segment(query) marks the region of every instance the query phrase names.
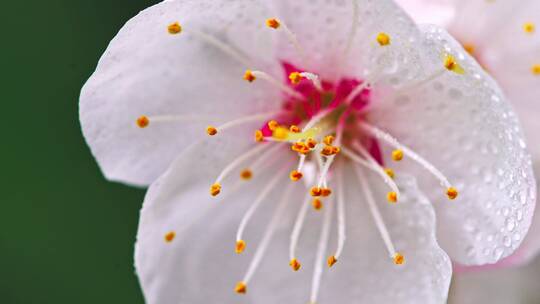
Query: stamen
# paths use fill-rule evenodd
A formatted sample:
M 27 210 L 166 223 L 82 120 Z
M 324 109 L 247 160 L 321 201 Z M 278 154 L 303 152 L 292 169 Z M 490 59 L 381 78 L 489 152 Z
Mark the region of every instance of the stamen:
M 164 237 L 164 238 L 167 243 L 171 243 L 174 239 L 176 235 L 174 231 L 171 231 L 167 233 Z
M 394 258 L 393 256 L 393 260 L 396 265 L 400 265 L 404 264 L 405 260 L 403 255 L 400 253 L 395 253 Z
M 287 94 L 293 97 L 298 99 L 303 100 L 306 98 L 301 94 L 277 80 L 273 77 L 266 73 L 261 71 L 255 71 L 247 70 L 243 78 L 252 83 L 255 79 L 259 78 L 264 80 L 282 91 Z
M 393 244 L 387 228 L 383 220 L 379 210 L 376 204 L 370 187 L 360 167 L 355 165 L 355 171 L 358 179 L 360 183 L 360 188 L 363 189 L 364 195 L 369 208 L 371 214 L 373 218 L 377 228 L 386 247 L 390 258 L 394 260 L 397 253 Z
M 261 130 L 256 130 L 254 134 L 255 141 L 258 142 L 262 142 L 264 140 L 264 136 Z
M 333 204 L 329 202 L 323 221 L 317 252 L 312 281 L 311 295 L 310 298 L 311 303 L 316 303 L 318 297 L 323 269 L 324 261 L 327 248 L 330 230 L 333 210 Z
M 314 209 L 318 211 L 322 209 L 323 208 L 323 204 L 321 200 L 317 198 L 314 198 L 312 201 L 312 205 Z
M 275 111 L 271 112 L 255 114 L 242 117 L 229 121 L 217 127 L 210 126 L 208 127 L 214 129 L 210 131 L 215 131 L 215 133 L 222 132 L 231 128 L 241 125 L 253 122 L 260 121 L 279 115 L 284 114 L 284 111 Z M 216 135 L 212 134 L 208 133 L 209 135 Z M 208 132 L 208 128 L 207 131 Z
M 213 126 L 208 126 L 206 130 L 207 134 L 211 136 L 213 136 L 217 134 L 218 133 L 217 129 Z
M 289 264 L 294 271 L 298 271 L 301 267 L 301 266 L 300 262 L 296 259 L 292 259 Z
M 149 125 L 150 121 L 148 117 L 144 115 L 141 115 L 136 121 L 137 125 L 141 128 L 145 128 Z
M 213 117 L 201 115 L 157 115 L 151 116 L 141 115 L 136 121 L 137 125 L 142 128 L 148 127 L 150 123 L 155 124 L 155 123 L 172 122 L 207 122 L 217 118 Z
M 174 22 L 168 26 L 168 33 L 173 35 L 181 33 L 182 29 L 181 24 L 180 26 L 179 22 Z
M 395 176 L 395 171 L 394 173 L 393 169 L 389 168 L 385 168 L 384 170 L 389 177 L 393 179 Z
M 240 254 L 245 250 L 246 246 L 246 242 L 243 240 L 239 240 L 236 242 L 235 251 L 238 254 Z
M 367 88 L 369 87 L 370 83 L 366 80 L 364 80 L 361 84 L 357 85 L 349 94 L 346 98 L 345 100 L 345 104 L 348 105 L 350 105 L 355 98 L 363 91 Z
M 304 77 L 312 82 L 315 87 L 319 92 L 323 92 L 323 89 L 321 81 L 319 76 L 313 73 L 307 72 L 303 72 L 299 74 L 303 77 Z
M 525 33 L 531 34 L 535 32 L 535 24 L 531 22 L 527 22 L 523 25 L 523 29 Z
M 335 254 L 328 259 L 328 266 L 331 267 L 338 261 L 343 251 L 344 246 L 346 238 L 346 217 L 344 192 L 343 183 L 343 168 L 340 168 L 337 178 L 338 189 L 337 190 L 337 201 L 338 223 L 338 241 L 337 248 Z
M 294 171 L 291 171 L 290 175 L 290 179 L 295 182 L 300 180 L 303 176 L 303 175 L 300 171 L 296 170 L 292 170 Z
M 247 169 L 244 169 L 240 174 L 241 178 L 244 180 L 249 180 L 251 179 L 253 175 L 251 170 Z
M 444 57 L 444 67 L 448 70 L 458 74 L 463 74 L 466 72 L 465 71 L 461 65 L 456 61 L 455 57 L 450 54 L 445 54 Z
M 325 136 L 323 140 L 323 142 L 327 145 L 332 145 L 332 144 L 334 141 L 334 136 L 330 135 L 326 136 Z
M 215 183 L 211 186 L 210 190 L 210 194 L 213 196 L 217 196 L 221 191 L 221 185 L 219 183 Z
M 407 147 L 398 142 L 394 137 L 387 133 L 381 130 L 376 127 L 365 122 L 360 122 L 359 125 L 362 129 L 378 139 L 382 140 L 387 143 L 391 146 L 402 151 L 404 155 L 405 155 L 419 164 L 430 173 L 437 179 L 439 180 L 440 184 L 446 188 L 448 197 L 452 200 L 451 196 L 457 197 L 458 190 L 453 187 L 445 176 L 434 166 L 426 160 Z M 455 190 L 455 196 L 453 194 Z M 447 192 L 452 189 L 449 193 Z
M 247 290 L 247 284 L 245 282 L 241 281 L 240 282 L 239 281 L 235 287 L 235 292 L 239 294 L 246 294 Z
M 267 19 L 266 23 L 268 27 L 278 30 L 283 30 L 283 31 L 286 35 L 286 36 L 289 41 L 294 47 L 305 63 L 306 55 L 305 57 L 305 52 L 298 41 L 296 36 L 282 20 L 275 18 L 269 18 L 271 19 Z
M 401 161 L 403 158 L 403 151 L 401 149 L 397 149 L 392 152 L 392 159 L 397 162 L 397 161 Z
M 311 196 L 316 197 L 318 197 L 322 195 L 322 188 L 320 187 L 312 187 L 310 190 L 310 192 Z
M 305 219 L 309 205 L 310 200 L 310 196 L 306 195 L 303 202 L 294 224 L 290 239 L 289 254 L 290 260 L 297 260 L 296 255 L 296 250 L 299 238 Z
M 383 181 L 390 187 L 391 191 L 396 193 L 396 201 L 400 195 L 400 191 L 395 183 L 378 164 L 364 148 L 361 145 L 357 144 L 354 146 L 367 160 L 361 158 L 353 152 L 347 148 L 343 148 L 343 151 L 346 156 L 358 164 L 363 166 L 368 169 L 378 174 L 382 177 Z
M 189 30 L 189 33 L 193 34 L 194 36 L 211 45 L 217 48 L 231 57 L 246 67 L 251 66 L 251 61 L 246 55 L 241 53 L 237 50 L 231 46 L 223 42 L 208 34 L 201 31 L 195 30 Z
M 260 205 L 269 194 L 271 190 L 275 187 L 277 183 L 284 173 L 284 168 L 279 173 L 275 175 L 272 179 L 263 189 L 259 195 L 255 200 L 253 204 L 251 204 L 249 208 L 243 217 L 239 226 L 236 236 L 236 243 L 243 240 L 242 236 L 246 226 L 253 215 Z M 243 280 L 247 282 L 249 280 Z
M 294 125 L 291 125 L 289 129 L 290 132 L 296 133 L 300 133 L 301 131 L 301 130 L 298 126 Z
M 358 26 L 359 12 L 359 10 L 358 1 L 354 0 L 352 0 L 353 12 L 352 17 L 351 28 L 347 39 L 347 43 L 343 52 L 346 58 L 349 52 L 356 35 Z
M 537 76 L 540 75 L 540 64 L 534 64 L 531 68 L 531 70 L 532 74 Z
M 226 177 L 236 168 L 248 159 L 258 154 L 268 146 L 262 145 L 257 145 L 256 147 L 249 150 L 235 159 L 224 168 L 217 178 L 215 184 L 219 184 Z
M 387 34 L 383 32 L 382 32 L 377 35 L 376 39 L 380 46 L 386 46 L 390 44 L 390 36 Z
M 275 210 L 271 220 L 267 227 L 262 239 L 255 252 L 255 253 L 242 282 L 244 282 L 245 287 L 251 279 L 262 259 L 273 236 L 275 230 L 283 216 L 283 214 L 286 209 L 288 201 L 289 196 L 292 190 L 292 184 L 289 184 L 282 196 L 280 202 Z

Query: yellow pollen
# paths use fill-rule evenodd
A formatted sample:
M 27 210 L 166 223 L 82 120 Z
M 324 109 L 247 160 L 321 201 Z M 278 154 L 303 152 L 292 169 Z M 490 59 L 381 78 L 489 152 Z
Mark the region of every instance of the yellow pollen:
M 340 148 L 335 146 L 326 146 L 321 150 L 321 154 L 325 156 L 329 156 L 338 154 L 340 152 Z
M 387 198 L 390 203 L 397 203 L 398 197 L 397 198 L 397 193 L 393 191 L 392 191 L 387 194 Z
M 400 253 L 395 253 L 393 258 L 394 264 L 399 265 L 401 265 L 405 263 L 405 259 L 403 255 Z
M 385 46 L 390 44 L 390 36 L 387 34 L 383 32 L 382 32 L 377 35 L 376 39 L 380 46 Z
M 237 283 L 235 287 L 235 292 L 239 294 L 246 294 L 247 290 L 247 286 L 245 282 L 241 281 Z
M 313 208 L 318 211 L 322 209 L 323 208 L 323 204 L 321 200 L 317 198 L 315 198 L 314 200 L 313 198 L 312 204 Z
M 300 82 L 303 78 L 303 76 L 298 72 L 292 72 L 291 74 L 290 72 L 289 78 L 292 84 L 296 85 L 300 83 Z
M 333 137 L 335 136 L 329 135 L 324 137 L 323 142 L 327 145 L 331 146 L 335 138 Z
M 332 191 L 330 188 L 321 188 L 321 196 L 323 197 L 327 197 L 331 195 Z
M 279 125 L 277 121 L 273 120 L 272 120 L 267 123 L 267 124 L 270 130 L 273 131 L 277 129 Z
M 299 153 L 304 154 L 304 155 L 309 153 L 310 152 L 310 148 L 305 144 L 301 142 L 295 142 L 291 147 L 292 150 Z
M 206 129 L 207 134 L 211 136 L 213 136 L 217 134 L 218 132 L 218 130 L 213 126 L 208 126 Z
M 533 75 L 538 75 L 536 76 L 540 75 L 540 64 L 536 64 L 531 67 L 531 71 Z
M 252 177 L 253 176 L 252 171 L 248 169 L 244 169 L 240 174 L 240 177 L 244 180 L 250 180 Z
M 531 22 L 527 22 L 523 25 L 523 29 L 526 33 L 531 34 L 535 32 L 535 24 Z
M 449 54 L 446 54 L 444 57 L 444 65 L 447 70 L 454 72 L 458 74 L 464 74 L 465 71 L 464 70 L 461 66 L 456 60 L 455 57 Z
M 264 140 L 264 136 L 262 132 L 263 131 L 257 130 L 256 130 L 254 134 L 255 141 L 258 142 L 262 142 Z
M 310 188 L 310 192 L 311 196 L 316 197 L 318 197 L 322 195 L 322 189 L 319 187 L 315 187 L 317 186 Z
M 291 125 L 289 129 L 290 132 L 295 133 L 300 133 L 301 131 L 301 129 L 296 125 Z
M 290 172 L 290 178 L 292 181 L 296 181 L 300 180 L 303 176 L 303 174 L 297 170 L 294 170 Z
M 271 28 L 275 29 L 279 28 L 281 24 L 280 23 L 277 19 L 273 18 L 270 18 L 266 20 L 266 25 Z
M 389 168 L 385 168 L 384 170 L 387 175 L 391 178 L 394 178 L 395 177 L 395 173 L 394 173 L 393 169 Z
M 142 128 L 146 128 L 149 124 L 150 122 L 147 116 L 146 116 L 143 115 L 138 118 L 137 117 L 136 123 L 138 127 Z
M 327 260 L 328 267 L 332 267 L 337 261 L 338 260 L 334 257 L 336 256 L 331 255 L 333 256 L 330 256 Z
M 256 78 L 253 74 L 251 70 L 246 70 L 244 74 L 243 79 L 249 82 L 252 82 L 256 80 Z
M 238 254 L 242 254 L 246 247 L 246 245 L 245 241 L 241 240 L 239 240 L 238 242 L 237 240 L 235 247 L 235 252 Z
M 310 149 L 314 149 L 317 144 L 317 141 L 312 138 L 308 138 L 306 141 L 307 148 L 308 146 Z
M 392 159 L 395 161 L 401 161 L 403 159 L 404 155 L 403 151 L 399 149 L 397 149 L 392 152 Z
M 469 43 L 464 43 L 466 44 L 463 44 L 464 49 L 471 55 L 473 55 L 473 54 L 475 50 L 475 46 L 473 44 Z
M 171 34 L 178 34 L 182 32 L 182 27 L 178 22 L 174 22 L 168 26 L 168 33 Z
M 217 196 L 221 191 L 221 185 L 218 183 L 216 183 L 212 185 L 210 189 L 210 194 L 213 196 Z
M 446 193 L 449 199 L 452 200 L 456 199 L 458 195 L 458 191 L 457 189 L 453 187 L 450 187 L 448 188 Z
M 165 234 L 164 238 L 167 243 L 169 243 L 173 241 L 175 237 L 175 232 L 173 231 L 171 231 L 166 234 Z
M 273 132 L 272 137 L 279 140 L 285 140 L 287 139 L 289 134 L 289 130 L 283 127 L 277 127 L 272 130 Z M 269 126 L 270 128 L 270 124 L 269 122 Z
M 289 264 L 294 271 L 298 271 L 301 267 L 301 266 L 300 262 L 296 259 L 292 259 Z

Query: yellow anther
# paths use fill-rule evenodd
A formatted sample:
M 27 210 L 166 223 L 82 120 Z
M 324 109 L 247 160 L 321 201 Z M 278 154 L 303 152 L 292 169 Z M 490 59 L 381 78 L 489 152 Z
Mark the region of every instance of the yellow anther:
M 444 65 L 447 70 L 454 72 L 458 74 L 464 74 L 465 71 L 464 70 L 461 66 L 456 60 L 455 57 L 449 54 L 445 54 L 444 59 Z
M 291 125 L 289 129 L 290 132 L 295 133 L 300 133 L 301 131 L 301 129 L 296 125 Z
M 527 22 L 523 25 L 523 29 L 526 33 L 531 34 L 535 32 L 535 24 L 531 22 Z
M 174 231 L 171 231 L 164 235 L 165 242 L 169 243 L 173 241 L 175 237 L 175 235 L 176 235 Z
M 291 74 L 290 72 L 289 78 L 291 82 L 291 83 L 296 85 L 300 83 L 300 82 L 303 78 L 303 76 L 298 72 L 292 72 Z
M 310 191 L 311 196 L 316 197 L 318 197 L 322 195 L 322 189 L 319 187 L 318 187 L 315 186 L 311 188 Z
M 395 161 L 401 161 L 403 159 L 404 155 L 403 151 L 401 149 L 397 149 L 392 152 L 392 159 Z
M 469 43 L 465 43 L 464 45 L 463 43 L 463 48 L 471 55 L 473 55 L 475 50 L 475 48 L 474 44 Z
M 313 149 L 314 149 L 317 144 L 317 141 L 312 138 L 309 138 L 306 140 L 306 144 L 308 148 Z
M 216 183 L 212 185 L 210 189 L 210 194 L 213 196 L 217 196 L 221 191 L 221 185 L 218 183 Z
M 148 117 L 143 115 L 138 118 L 137 117 L 136 123 L 138 127 L 142 128 L 146 128 L 149 124 L 150 122 Z
M 321 150 L 321 154 L 325 156 L 329 156 L 337 154 L 340 152 L 340 148 L 335 146 L 326 146 Z
M 448 188 L 446 193 L 449 199 L 452 200 L 456 199 L 458 195 L 458 191 L 457 189 L 453 187 L 450 187 Z
M 255 141 L 258 142 L 262 142 L 264 140 L 264 136 L 262 132 L 263 131 L 257 130 L 256 130 L 254 134 Z
M 251 70 L 246 70 L 244 74 L 243 79 L 249 82 L 252 82 L 256 80 L 256 78 L 253 74 Z
M 400 253 L 395 253 L 393 257 L 394 264 L 399 265 L 401 265 L 405 263 L 405 259 L 403 255 Z
M 247 286 L 245 282 L 241 281 L 237 283 L 235 287 L 235 292 L 239 294 L 246 294 L 247 290 Z
M 329 135 L 324 137 L 323 142 L 327 145 L 332 145 L 332 142 L 333 144 L 335 138 L 333 137 L 335 136 Z
M 291 149 L 296 152 L 303 154 L 308 154 L 310 151 L 309 147 L 305 144 L 301 142 L 297 142 L 291 145 Z
M 206 129 L 207 134 L 211 136 L 213 136 L 217 134 L 218 132 L 218 130 L 213 126 L 208 126 Z
M 294 171 L 291 171 L 289 176 L 292 181 L 296 181 L 300 180 L 303 176 L 303 174 L 297 170 L 292 170 Z
M 323 197 L 327 197 L 331 195 L 332 191 L 330 188 L 321 188 L 321 196 Z
M 391 203 L 397 203 L 398 197 L 397 198 L 397 193 L 393 191 L 392 191 L 387 194 L 387 200 Z
M 238 240 L 235 245 L 235 252 L 238 254 L 242 254 L 246 247 L 246 245 L 245 241 L 241 240 Z
M 274 18 L 270 18 L 266 20 L 266 25 L 271 28 L 275 29 L 279 28 L 281 24 L 280 23 L 278 19 Z
M 178 34 L 182 32 L 182 27 L 178 22 L 174 22 L 168 26 L 168 33 L 171 34 Z
M 240 176 L 243 180 L 249 180 L 251 179 L 253 175 L 251 170 L 249 169 L 243 169 L 245 170 L 241 171 Z
M 531 71 L 533 75 L 538 75 L 536 76 L 540 75 L 540 64 L 535 64 L 531 67 Z
M 314 209 L 318 211 L 322 209 L 323 208 L 323 204 L 321 200 L 317 198 L 316 198 L 312 200 L 312 205 Z
M 298 271 L 301 267 L 301 266 L 300 262 L 296 259 L 292 259 L 289 264 L 294 271 Z
M 279 126 L 278 122 L 274 120 L 272 120 L 267 123 L 269 129 L 272 131 L 276 130 Z
M 286 140 L 289 134 L 289 130 L 287 128 L 281 127 L 277 127 L 272 130 L 273 132 L 272 137 L 279 140 Z M 270 128 L 270 123 L 269 126 Z
M 387 175 L 391 178 L 394 178 L 395 177 L 395 173 L 394 173 L 393 169 L 389 168 L 385 168 L 384 170 Z
M 332 267 L 337 261 L 336 257 L 332 255 L 333 256 L 330 256 L 327 260 L 328 267 Z
M 385 46 L 390 44 L 390 36 L 387 34 L 383 32 L 382 32 L 377 35 L 376 39 L 380 46 Z

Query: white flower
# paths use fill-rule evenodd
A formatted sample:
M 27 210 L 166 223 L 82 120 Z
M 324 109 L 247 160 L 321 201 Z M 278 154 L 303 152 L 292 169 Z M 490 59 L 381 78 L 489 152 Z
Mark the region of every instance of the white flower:
M 81 122 L 87 139 L 107 178 L 139 185 L 152 183 L 143 205 L 136 249 L 136 268 L 148 303 L 227 303 L 239 300 L 232 290 L 246 294 L 250 303 L 293 303 L 309 301 L 324 303 L 444 303 L 452 270 L 448 256 L 437 244 L 438 239 L 450 257 L 464 264 L 493 263 L 512 253 L 528 230 L 536 193 L 534 178 L 517 119 L 494 82 L 446 32 L 434 27 L 418 29 L 391 1 L 249 1 L 166 1 L 146 10 L 127 23 L 109 47 L 81 95 Z M 322 212 L 308 210 L 311 203 Z M 438 232 L 435 236 L 435 208 Z
M 534 163 L 540 167 L 540 138 L 537 133 L 540 128 L 540 104 L 539 100 L 540 92 L 540 20 L 540 2 L 536 1 L 521 2 L 517 1 L 471 1 L 466 4 L 459 0 L 397 0 L 418 22 L 425 22 L 437 24 L 445 27 L 498 82 L 516 110 L 521 120 Z M 540 233 L 529 233 L 523 244 L 515 254 L 500 262 L 498 266 L 514 265 L 527 263 L 540 251 Z M 536 214 L 533 219 L 535 228 L 540 229 L 540 212 L 536 208 Z

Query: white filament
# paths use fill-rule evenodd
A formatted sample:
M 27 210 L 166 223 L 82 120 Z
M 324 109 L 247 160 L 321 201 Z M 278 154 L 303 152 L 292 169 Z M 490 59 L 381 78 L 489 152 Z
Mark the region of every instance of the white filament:
M 290 260 L 296 259 L 296 250 L 298 242 L 302 229 L 309 206 L 311 196 L 307 193 L 303 202 L 294 224 L 290 239 L 289 254 Z
M 226 177 L 235 169 L 248 159 L 256 155 L 262 151 L 263 149 L 267 148 L 267 146 L 260 144 L 262 145 L 258 145 L 250 150 L 247 151 L 235 159 L 224 168 L 217 178 L 215 182 L 215 183 L 219 183 Z
M 252 277 L 261 261 L 266 251 L 274 233 L 279 221 L 282 219 L 285 210 L 287 206 L 288 200 L 292 189 L 293 184 L 289 184 L 286 189 L 279 203 L 274 212 L 270 222 L 265 231 L 262 239 L 256 250 L 253 258 L 244 277 L 243 282 L 248 283 Z
M 343 53 L 344 53 L 345 57 L 349 54 L 351 46 L 354 41 L 357 32 L 359 16 L 359 10 L 358 1 L 356 0 L 352 0 L 353 10 L 352 20 L 351 27 L 347 40 L 347 43 Z
M 363 166 L 369 169 L 378 174 L 389 187 L 396 193 L 398 198 L 400 197 L 400 191 L 395 183 L 388 175 L 377 163 L 373 163 L 369 160 L 363 159 L 356 154 L 352 151 L 344 147 L 343 146 L 342 152 L 349 158 L 358 164 Z
M 307 59 L 306 53 L 300 44 L 296 36 L 289 28 L 286 23 L 280 19 L 278 20 L 280 23 L 280 27 L 277 29 L 282 29 L 290 43 L 291 43 L 298 53 L 304 63 L 308 60 Z
M 270 118 L 285 113 L 282 111 L 276 111 L 274 112 L 262 113 L 246 116 L 233 120 L 227 122 L 215 128 L 219 131 L 223 131 L 236 126 L 252 122 L 254 122 Z
M 319 76 L 313 73 L 307 72 L 303 72 L 299 74 L 303 77 L 304 77 L 312 82 L 316 89 L 320 92 L 324 91 L 323 90 L 322 84 L 320 80 Z
M 201 31 L 195 30 L 188 31 L 200 39 L 214 46 L 244 65 L 246 67 L 251 66 L 251 60 L 245 55 L 241 53 L 229 45 L 208 34 Z
M 394 148 L 402 150 L 404 154 L 422 166 L 436 178 L 438 179 L 442 186 L 450 189 L 451 185 L 447 178 L 433 165 L 429 162 L 407 147 L 398 142 L 394 137 L 387 133 L 369 124 L 364 122 L 360 122 L 359 125 L 362 129 L 369 133 L 373 136 L 387 143 Z
M 343 167 L 341 167 L 338 174 L 337 179 L 338 186 L 337 187 L 337 201 L 338 223 L 338 244 L 336 252 L 334 256 L 338 261 L 343 250 L 346 238 L 346 230 L 345 201 L 343 185 Z
M 253 75 L 257 78 L 261 78 L 282 91 L 287 94 L 291 96 L 302 100 L 306 98 L 301 94 L 276 79 L 270 75 L 264 72 L 260 71 L 251 71 L 252 75 Z
M 376 204 L 370 187 L 360 167 L 356 164 L 355 171 L 357 176 L 360 183 L 360 188 L 362 189 L 371 214 L 373 218 L 377 228 L 386 247 L 390 258 L 392 258 L 395 256 L 396 252 L 395 248 L 393 244 L 387 228 Z
M 334 203 L 330 202 L 327 207 L 325 213 L 321 230 L 321 233 L 318 246 L 313 275 L 312 279 L 312 283 L 310 299 L 311 303 L 316 303 L 318 295 L 320 288 L 320 284 L 323 271 L 324 261 L 328 243 L 330 230 L 331 226 L 331 222 L 333 210 L 333 204 Z
M 253 215 L 260 205 L 269 194 L 271 190 L 275 187 L 278 181 L 283 177 L 284 169 L 281 169 L 266 185 L 258 196 L 255 200 L 253 204 L 251 204 L 249 208 L 241 220 L 241 222 L 237 231 L 236 237 L 236 241 L 242 240 L 243 233 L 249 221 Z

